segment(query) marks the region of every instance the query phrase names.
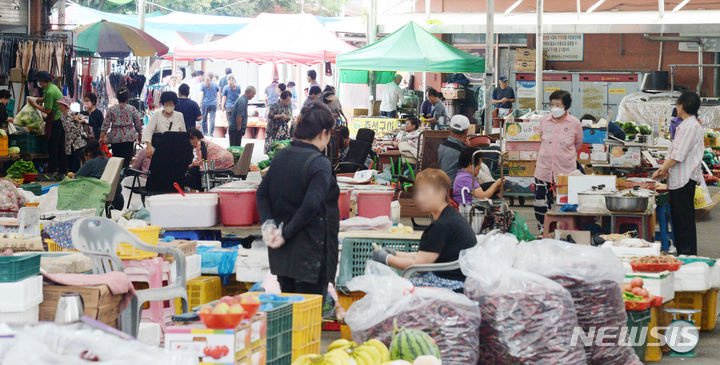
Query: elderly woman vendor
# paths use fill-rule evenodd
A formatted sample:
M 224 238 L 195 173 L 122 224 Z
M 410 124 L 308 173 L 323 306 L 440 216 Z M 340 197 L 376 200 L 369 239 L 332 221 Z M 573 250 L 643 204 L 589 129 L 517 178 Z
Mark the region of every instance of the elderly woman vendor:
M 426 169 L 417 175 L 415 182 L 415 193 L 414 200 L 420 210 L 428 212 L 432 215 L 433 222 L 421 237 L 419 248 L 417 252 L 397 252 L 387 249 L 377 249 L 373 252 L 372 259 L 381 263 L 386 264 L 398 269 L 405 269 L 413 265 L 451 262 L 458 259 L 460 251 L 475 246 L 476 240 L 474 232 L 466 219 L 462 217 L 456 209 L 449 205 L 449 193 L 451 186 L 450 178 L 440 169 Z M 460 290 L 466 277 L 458 270 L 442 272 L 418 274 L 410 278 L 414 285 L 421 286 L 443 287 L 453 290 Z

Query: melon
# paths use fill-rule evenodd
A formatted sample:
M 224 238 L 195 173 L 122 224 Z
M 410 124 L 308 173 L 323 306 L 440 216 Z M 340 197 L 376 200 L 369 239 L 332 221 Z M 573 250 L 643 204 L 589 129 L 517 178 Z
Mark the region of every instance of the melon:
M 399 329 L 395 327 L 394 333 L 389 350 L 390 354 L 392 360 L 404 360 L 412 362 L 417 358 L 424 355 L 431 355 L 441 360 L 441 353 L 436 343 L 429 335 L 418 329 Z

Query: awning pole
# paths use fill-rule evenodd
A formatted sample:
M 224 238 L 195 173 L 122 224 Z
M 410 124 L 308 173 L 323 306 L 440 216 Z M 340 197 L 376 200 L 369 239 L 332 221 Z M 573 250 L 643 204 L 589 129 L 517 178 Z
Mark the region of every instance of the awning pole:
M 544 90 L 543 85 L 543 60 L 544 52 L 543 29 L 543 0 L 537 0 L 537 21 L 536 44 L 536 91 L 535 110 L 542 110 Z
M 373 44 L 377 39 L 377 0 L 370 0 L 370 10 L 368 13 L 368 22 L 367 39 L 368 45 Z M 377 98 L 376 93 L 376 76 L 374 71 L 368 71 L 368 82 L 370 90 L 369 106 L 368 111 L 368 115 L 373 115 L 374 109 L 374 102 Z
M 494 0 L 488 0 L 486 10 L 486 19 L 485 72 L 485 82 L 484 89 L 485 95 L 484 128 L 485 134 L 492 134 L 492 116 L 494 109 L 492 103 L 492 99 L 494 72 L 494 37 Z

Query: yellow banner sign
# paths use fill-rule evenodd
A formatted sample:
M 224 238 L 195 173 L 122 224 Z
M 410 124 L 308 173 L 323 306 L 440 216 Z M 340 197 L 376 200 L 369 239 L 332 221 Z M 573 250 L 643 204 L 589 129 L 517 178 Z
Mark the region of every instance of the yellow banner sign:
M 609 89 L 609 93 L 612 94 L 625 94 L 626 92 L 626 90 L 624 89 Z
M 355 117 L 349 124 L 349 131 L 352 136 L 356 135 L 358 130 L 365 128 L 374 130 L 377 133 L 385 132 L 386 133 L 395 130 L 398 126 L 398 119 L 388 118 Z
M 560 90 L 560 88 L 554 87 L 546 87 L 545 90 L 546 93 L 550 93 Z

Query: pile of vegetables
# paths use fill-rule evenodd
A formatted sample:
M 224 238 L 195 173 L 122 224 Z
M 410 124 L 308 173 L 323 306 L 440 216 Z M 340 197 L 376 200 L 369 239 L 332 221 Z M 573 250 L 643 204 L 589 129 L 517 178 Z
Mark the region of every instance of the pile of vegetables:
M 645 135 L 650 135 L 652 134 L 652 130 L 650 126 L 646 124 L 642 124 L 639 126 L 639 130 L 640 134 Z
M 282 140 L 280 141 L 275 141 L 272 145 L 271 150 L 268 154 L 269 159 L 258 162 L 258 167 L 260 170 L 264 170 L 269 167 L 274 156 L 277 152 L 289 146 L 292 140 Z
M 640 133 L 638 126 L 635 122 L 629 121 L 630 122 L 619 123 L 625 134 L 630 135 L 634 135 Z
M 22 174 L 33 174 L 38 173 L 32 161 L 18 160 L 7 170 L 7 177 L 13 179 L 18 179 L 23 177 Z
M 707 130 L 709 131 L 706 131 L 705 136 L 707 138 L 718 138 L 719 135 L 720 137 L 720 134 L 717 134 L 719 133 L 711 130 Z
M 627 301 L 645 301 L 649 299 L 650 295 L 647 289 L 643 288 L 644 283 L 642 278 L 638 277 L 633 277 L 630 283 L 623 284 L 622 288 L 623 292 L 623 299 Z

